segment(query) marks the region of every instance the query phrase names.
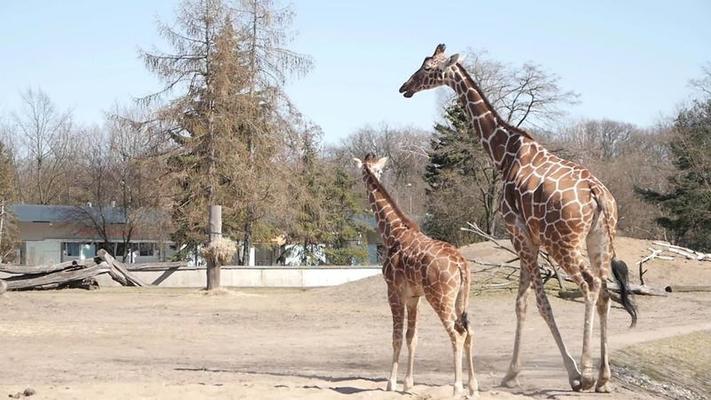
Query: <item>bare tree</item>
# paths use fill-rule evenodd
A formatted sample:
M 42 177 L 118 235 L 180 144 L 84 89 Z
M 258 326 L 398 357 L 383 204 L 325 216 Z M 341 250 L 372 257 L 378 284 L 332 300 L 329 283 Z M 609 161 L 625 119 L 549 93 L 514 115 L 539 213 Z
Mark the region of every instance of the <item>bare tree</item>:
M 424 199 L 425 185 L 423 178 L 427 162 L 430 133 L 412 128 L 393 128 L 383 124 L 377 127 L 365 126 L 347 137 L 337 146 L 333 147 L 329 150 L 333 157 L 339 160 L 341 164 L 348 171 L 353 171 L 352 164 L 352 157 L 363 158 L 365 154 L 370 153 L 389 158 L 388 165 L 382 179 L 388 184 L 388 189 L 393 197 L 407 213 L 416 218 L 423 216 L 425 203 Z
M 547 127 L 565 114 L 564 107 L 577 104 L 579 97 L 578 93 L 560 87 L 558 76 L 547 71 L 539 65 L 528 63 L 517 66 L 507 64 L 488 58 L 486 51 L 476 51 L 468 48 L 464 62 L 467 69 L 485 94 L 492 105 L 507 122 L 517 127 L 525 127 L 539 129 Z M 454 99 L 450 97 L 446 104 L 451 104 Z
M 71 113 L 67 111 L 59 112 L 46 93 L 41 90 L 27 89 L 22 95 L 22 109 L 13 115 L 14 119 L 14 126 L 21 150 L 20 156 L 23 161 L 22 187 L 28 188 L 21 195 L 25 201 L 41 204 L 50 204 L 62 201 L 66 193 L 66 169 L 72 159 L 72 145 L 73 141 Z
M 455 237 L 459 243 L 478 239 L 472 235 L 463 236 L 459 229 L 461 223 L 449 219 L 449 215 L 462 214 L 461 210 L 455 210 L 450 207 L 461 207 L 466 197 L 467 205 L 473 201 L 481 212 L 477 214 L 478 223 L 489 234 L 495 234 L 500 225 L 497 221 L 501 182 L 500 174 L 478 143 L 461 139 L 475 135 L 465 117 L 457 108 L 461 108 L 451 94 L 444 100 L 443 121 L 436 125 L 430 156 L 459 153 L 469 155 L 465 167 L 458 161 L 466 158 L 447 156 L 443 157 L 459 165 L 432 163 L 428 166 L 428 179 L 432 182 L 438 181 L 437 175 L 444 170 L 452 170 L 441 174 L 442 178 L 453 182 L 450 186 L 442 183 L 440 187 L 430 187 L 430 200 L 445 195 L 437 192 L 446 189 L 446 204 L 429 201 L 429 214 L 438 221 L 438 237 Z M 491 104 L 506 121 L 513 126 L 539 130 L 550 126 L 565 113 L 564 107 L 577 103 L 579 94 L 561 88 L 558 77 L 537 65 L 528 63 L 518 66 L 513 66 L 488 58 L 485 51 L 474 51 L 469 49 L 464 60 L 464 64 Z M 442 141 L 445 135 L 460 138 Z M 454 181 L 459 182 L 460 190 L 453 189 Z
M 711 62 L 710 62 L 702 66 L 702 74 L 700 78 L 690 80 L 689 85 L 701 93 L 702 97 L 711 98 Z

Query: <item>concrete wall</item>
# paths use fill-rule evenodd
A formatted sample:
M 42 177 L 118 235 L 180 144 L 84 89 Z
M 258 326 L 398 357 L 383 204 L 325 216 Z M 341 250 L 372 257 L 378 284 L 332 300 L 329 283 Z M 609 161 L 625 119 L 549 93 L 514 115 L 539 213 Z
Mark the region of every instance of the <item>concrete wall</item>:
M 352 267 L 245 267 L 223 266 L 221 273 L 221 285 L 225 287 L 287 287 L 302 288 L 332 286 L 381 274 L 381 266 Z M 157 280 L 163 275 L 168 275 L 158 286 L 163 287 L 192 287 L 197 288 L 204 287 L 206 283 L 206 270 L 186 268 L 171 273 L 164 271 L 134 271 L 135 274 L 145 281 L 151 283 Z

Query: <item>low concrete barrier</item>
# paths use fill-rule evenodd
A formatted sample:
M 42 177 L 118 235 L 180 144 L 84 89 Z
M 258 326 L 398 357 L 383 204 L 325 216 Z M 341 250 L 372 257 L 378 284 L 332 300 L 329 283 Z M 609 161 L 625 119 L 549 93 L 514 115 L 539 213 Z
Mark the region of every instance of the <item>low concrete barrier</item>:
M 282 287 L 303 288 L 333 286 L 381 274 L 381 266 L 346 267 L 336 266 L 305 267 L 273 266 L 256 267 L 224 266 L 221 269 L 221 285 L 225 287 Z M 148 271 L 136 270 L 131 272 L 143 280 L 150 283 L 157 282 L 160 287 L 204 287 L 206 283 L 206 270 L 202 268 L 181 268 L 174 270 L 152 270 Z

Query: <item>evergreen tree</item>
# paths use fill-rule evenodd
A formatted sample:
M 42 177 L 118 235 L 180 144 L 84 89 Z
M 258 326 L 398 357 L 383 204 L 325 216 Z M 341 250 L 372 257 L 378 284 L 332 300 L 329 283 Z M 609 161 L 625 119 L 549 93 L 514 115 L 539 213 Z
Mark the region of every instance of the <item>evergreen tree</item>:
M 669 145 L 670 155 L 676 170 L 674 174 L 668 178 L 669 190 L 665 193 L 637 188 L 637 191 L 645 201 L 658 204 L 667 215 L 657 219 L 657 223 L 671 233 L 674 242 L 702 251 L 711 251 L 711 99 L 696 102 L 690 109 L 682 110 L 674 121 L 672 138 Z
M 307 129 L 303 136 L 299 172 L 291 190 L 295 195 L 294 207 L 296 215 L 294 224 L 289 234 L 289 242 L 298 245 L 302 265 L 332 264 L 337 265 L 350 265 L 359 263 L 367 257 L 367 249 L 362 238 L 364 228 L 358 219 L 360 212 L 358 197 L 354 189 L 354 181 L 340 165 L 333 165 L 319 157 L 318 135 L 311 129 Z
M 175 26 L 161 25 L 160 30 L 171 46 L 172 52 L 143 52 L 142 56 L 148 68 L 165 81 L 164 89 L 146 100 L 162 99 L 172 93 L 178 94 L 160 106 L 157 115 L 158 127 L 168 133 L 174 145 L 168 162 L 175 183 L 173 218 L 176 228 L 175 241 L 189 250 L 205 240 L 208 205 L 223 205 L 223 233 L 243 241 L 240 263 L 246 263 L 253 241 L 270 240 L 276 234 L 280 210 L 284 209 L 285 193 L 280 182 L 285 181 L 286 173 L 280 158 L 284 150 L 285 137 L 290 128 L 287 116 L 293 110 L 282 90 L 285 79 L 290 73 L 305 71 L 310 65 L 310 59 L 282 47 L 290 39 L 287 30 L 292 14 L 290 7 L 278 7 L 270 0 L 243 0 L 230 7 L 222 0 L 189 0 L 182 3 Z
M 361 218 L 363 214 L 356 188 L 356 182 L 341 165 L 336 165 L 332 176 L 332 180 L 326 188 L 326 201 L 328 205 L 329 226 L 333 233 L 325 250 L 327 258 L 329 264 L 338 265 L 352 265 L 364 262 L 367 258 L 367 245 L 365 235 L 366 227 Z
M 0 141 L 0 263 L 14 260 L 15 252 L 17 245 L 17 234 L 16 225 L 13 216 L 10 211 L 10 206 L 15 197 L 15 172 L 13 160 L 8 148 Z
M 435 125 L 429 153 L 429 163 L 426 168 L 425 179 L 429 187 L 425 190 L 428 197 L 426 216 L 423 225 L 424 230 L 432 237 L 458 245 L 462 245 L 476 241 L 478 237 L 458 229 L 468 222 L 476 223 L 488 232 L 493 230 L 493 217 L 496 212 L 497 196 L 490 191 L 497 188 L 498 176 L 475 136 L 470 131 L 469 123 L 463 108 L 455 104 L 445 110 L 445 122 Z

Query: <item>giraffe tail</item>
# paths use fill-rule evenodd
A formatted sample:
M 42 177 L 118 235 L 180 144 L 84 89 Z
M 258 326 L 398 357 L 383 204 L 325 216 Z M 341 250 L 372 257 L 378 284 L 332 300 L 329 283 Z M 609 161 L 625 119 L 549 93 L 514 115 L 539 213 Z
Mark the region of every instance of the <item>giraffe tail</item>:
M 614 229 L 614 224 L 605 205 L 603 200 L 605 193 L 596 186 L 590 186 L 595 200 L 604 218 L 604 224 L 608 234 L 610 250 L 612 254 L 611 261 L 611 267 L 614 278 L 619 287 L 620 295 L 620 301 L 623 307 L 630 315 L 632 320 L 630 328 L 635 327 L 637 322 L 637 310 L 635 305 L 632 300 L 631 291 L 629 285 L 629 278 L 628 267 L 624 261 L 617 259 L 614 247 L 613 233 Z
M 632 301 L 630 294 L 631 292 L 628 281 L 628 267 L 624 261 L 612 258 L 611 267 L 615 280 L 618 284 L 620 295 L 620 301 L 623 307 L 630 315 L 632 319 L 630 327 L 631 328 L 636 326 L 637 318 L 637 311 L 636 307 Z
M 459 266 L 460 278 L 461 281 L 459 291 L 458 291 L 455 303 L 455 309 L 456 317 L 455 328 L 459 333 L 463 334 L 469 331 L 469 323 L 467 310 L 469 305 L 470 287 L 470 279 L 469 268 L 464 260 L 464 264 Z

